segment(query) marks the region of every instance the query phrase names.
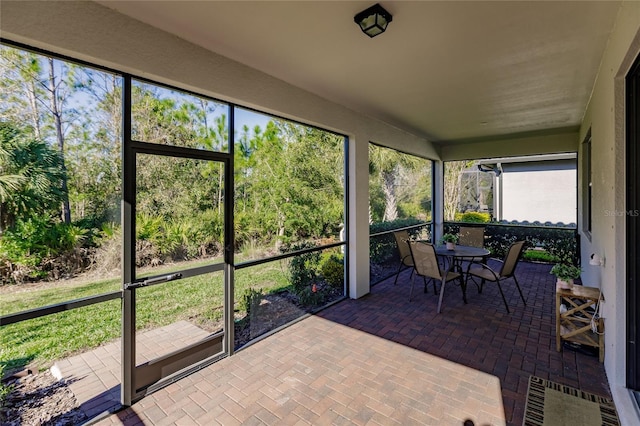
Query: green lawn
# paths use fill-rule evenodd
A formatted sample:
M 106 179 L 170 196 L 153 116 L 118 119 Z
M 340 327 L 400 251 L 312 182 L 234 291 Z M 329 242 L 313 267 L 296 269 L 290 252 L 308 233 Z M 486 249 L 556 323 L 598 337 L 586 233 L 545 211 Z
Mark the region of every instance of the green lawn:
M 0 364 L 7 371 L 19 368 L 31 363 L 39 367 L 48 367 L 55 360 L 96 347 L 120 337 L 121 333 L 121 300 L 114 300 L 5 326 L 0 328 Z M 180 320 L 187 320 L 210 331 L 221 328 L 223 296 L 223 273 L 218 272 L 143 288 L 137 290 L 137 329 L 141 330 L 164 326 Z M 119 278 L 84 282 L 76 281 L 73 286 L 61 281 L 60 285 L 24 292 L 3 293 L 0 314 L 16 312 L 117 290 L 121 287 Z M 288 286 L 287 273 L 279 261 L 235 271 L 235 296 L 236 304 L 245 290 L 250 287 L 273 291 Z M 155 268 L 151 274 L 167 273 L 180 269 L 180 264 Z M 198 266 L 192 263 L 189 267 Z
M 560 260 L 554 256 L 543 250 L 533 250 L 526 250 L 523 254 L 522 258 L 524 260 L 537 262 L 552 263 L 558 262 Z

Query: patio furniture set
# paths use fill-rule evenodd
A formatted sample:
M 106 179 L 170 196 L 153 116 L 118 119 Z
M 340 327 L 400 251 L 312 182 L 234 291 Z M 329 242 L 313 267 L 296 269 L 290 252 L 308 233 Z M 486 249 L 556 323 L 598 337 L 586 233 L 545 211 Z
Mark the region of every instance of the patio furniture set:
M 441 312 L 442 304 L 446 282 L 455 281 L 461 286 L 463 302 L 467 304 L 466 293 L 467 284 L 470 279 L 478 288 L 480 294 L 486 281 L 491 281 L 497 284 L 507 311 L 510 312 L 501 284 L 505 280 L 512 278 L 516 285 L 523 301 L 526 306 L 526 301 L 514 273 L 524 248 L 524 241 L 518 241 L 511 244 L 499 270 L 495 270 L 488 265 L 486 261 L 490 253 L 484 246 L 484 229 L 479 227 L 461 227 L 458 239 L 460 243 L 451 248 L 445 245 L 436 245 L 424 240 L 412 240 L 406 230 L 398 231 L 394 233 L 400 254 L 401 260 L 394 284 L 397 283 L 397 279 L 403 267 L 412 267 L 409 301 L 413 298 L 414 274 L 422 277 L 424 282 L 424 291 L 427 291 L 428 280 L 433 282 L 434 292 L 438 294 L 436 280 L 441 282 L 437 312 Z
M 452 248 L 445 245 L 435 245 L 426 240 L 412 239 L 406 230 L 396 231 L 394 235 L 401 259 L 394 283 L 397 284 L 398 277 L 403 268 L 411 268 L 409 301 L 412 300 L 415 276 L 423 277 L 424 284 L 424 292 L 427 293 L 429 280 L 433 283 L 434 293 L 439 296 L 437 313 L 441 313 L 443 299 L 446 283 L 454 281 L 460 286 L 464 303 L 467 303 L 466 292 L 469 279 L 475 284 L 481 294 L 486 281 L 497 283 L 506 311 L 511 313 L 501 283 L 511 278 L 515 284 L 525 306 L 527 304 L 515 274 L 515 270 L 524 250 L 525 241 L 513 242 L 502 260 L 500 269 L 491 268 L 486 262 L 490 253 L 484 246 L 484 229 L 480 227 L 460 227 L 457 244 Z M 556 351 L 561 352 L 563 341 L 598 348 L 600 362 L 604 361 L 604 326 L 602 318 L 598 314 L 598 308 L 603 296 L 598 288 L 577 285 L 570 289 L 556 288 Z M 439 280 L 441 284 L 439 294 L 436 284 Z

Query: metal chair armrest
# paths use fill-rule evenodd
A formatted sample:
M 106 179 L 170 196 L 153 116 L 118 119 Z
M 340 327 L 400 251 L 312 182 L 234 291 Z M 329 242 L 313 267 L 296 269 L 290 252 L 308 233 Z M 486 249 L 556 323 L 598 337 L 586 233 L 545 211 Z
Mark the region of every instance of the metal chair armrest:
M 471 265 L 479 265 L 484 269 L 488 270 L 494 277 L 495 281 L 498 281 L 500 278 L 499 274 L 497 273 L 490 267 L 487 264 L 478 262 L 473 262 L 468 265 L 467 269 L 467 273 L 468 277 L 469 275 L 473 276 L 474 274 L 470 273 L 471 267 Z M 476 276 L 480 278 L 482 278 L 482 277 L 475 275 Z

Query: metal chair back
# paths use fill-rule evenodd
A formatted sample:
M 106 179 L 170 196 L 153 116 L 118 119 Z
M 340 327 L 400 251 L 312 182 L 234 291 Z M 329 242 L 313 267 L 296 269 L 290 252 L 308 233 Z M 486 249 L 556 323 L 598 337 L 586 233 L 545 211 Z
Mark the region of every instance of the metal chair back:
M 410 248 L 408 243 L 410 238 L 408 233 L 405 229 L 401 231 L 397 231 L 393 234 L 397 245 L 400 257 L 401 263 L 406 266 L 413 266 Z
M 416 273 L 421 276 L 441 280 L 442 278 L 442 273 L 440 269 L 435 249 L 433 245 L 428 243 L 410 241 L 409 245 L 413 260 Z
M 500 276 L 505 278 L 512 277 L 515 271 L 515 269 L 523 251 L 524 247 L 525 241 L 517 241 L 511 244 L 505 257 L 502 267 L 500 271 Z
M 483 248 L 484 247 L 485 231 L 485 227 L 460 226 L 458 236 L 458 242 L 460 245 Z

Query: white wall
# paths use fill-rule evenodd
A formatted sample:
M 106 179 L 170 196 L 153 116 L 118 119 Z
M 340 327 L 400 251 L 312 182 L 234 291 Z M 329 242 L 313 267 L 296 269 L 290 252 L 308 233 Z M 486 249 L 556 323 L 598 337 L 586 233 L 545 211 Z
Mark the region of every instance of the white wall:
M 634 60 L 640 53 L 640 2 L 628 1 L 623 3 L 601 64 L 599 73 L 580 132 L 580 140 L 584 139 L 590 128 L 592 139 L 592 165 L 593 219 L 591 236 L 584 234 L 582 238 L 582 262 L 584 266 L 583 283 L 601 287 L 605 300 L 601 307 L 605 323 L 605 365 L 612 392 L 623 424 L 630 425 L 640 424 L 640 418 L 625 387 L 626 366 L 625 361 L 625 326 L 626 322 L 625 301 L 625 217 L 609 213 L 613 211 L 625 211 L 625 187 L 624 78 Z M 596 253 L 606 258 L 604 267 L 588 266 L 588 258 L 591 253 Z
M 438 159 L 439 155 L 433 145 L 426 140 L 345 108 L 258 71 L 201 48 L 157 29 L 124 16 L 98 4 L 89 2 L 43 1 L 8 1 L 1 2 L 0 27 L 4 38 L 115 69 L 187 89 L 222 100 L 253 108 L 341 133 L 349 136 L 349 210 L 350 296 L 359 297 L 369 292 L 368 195 L 368 143 L 371 141 L 427 158 Z
M 504 171 L 501 175 L 501 219 L 506 220 L 550 222 L 554 223 L 561 222 L 567 224 L 577 222 L 577 181 L 576 170 L 566 168 L 542 170 L 519 170 L 515 167 L 509 168 L 502 167 Z

